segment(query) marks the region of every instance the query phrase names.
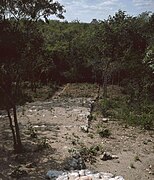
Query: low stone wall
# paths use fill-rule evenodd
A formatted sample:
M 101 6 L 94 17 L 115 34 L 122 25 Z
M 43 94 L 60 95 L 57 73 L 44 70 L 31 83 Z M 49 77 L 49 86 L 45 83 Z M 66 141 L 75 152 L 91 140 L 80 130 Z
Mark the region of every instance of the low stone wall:
M 47 179 L 54 180 L 123 180 L 125 179 L 121 176 L 114 176 L 113 174 L 109 173 L 101 172 L 95 173 L 88 170 L 76 170 L 71 172 L 67 172 L 51 170 L 47 172 L 46 177 Z

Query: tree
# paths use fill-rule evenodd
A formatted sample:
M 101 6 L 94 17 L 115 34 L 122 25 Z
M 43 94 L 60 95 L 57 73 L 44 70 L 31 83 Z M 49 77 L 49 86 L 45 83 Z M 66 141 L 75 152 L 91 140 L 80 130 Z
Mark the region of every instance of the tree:
M 59 5 L 61 4 L 57 2 L 55 2 L 52 0 L 13 0 L 1 0 L 0 3 L 0 15 L 1 19 L 11 18 L 12 17 L 16 19 L 17 20 L 24 19 L 36 21 L 42 17 L 47 21 L 48 21 L 47 18 L 51 15 L 55 15 L 60 18 L 64 18 L 64 16 L 62 15 L 64 11 L 63 6 Z
M 23 62 L 24 55 L 28 46 L 32 51 L 36 43 L 29 43 L 32 45 L 28 45 L 28 38 L 33 38 L 32 42 L 37 41 L 37 37 L 33 36 L 29 36 L 29 34 L 32 30 L 30 24 L 36 21 L 42 17 L 48 22 L 47 18 L 51 15 L 55 15 L 59 17 L 59 18 L 63 18 L 63 14 L 64 10 L 62 6 L 57 2 L 53 2 L 52 0 L 18 0 L 20 1 L 12 0 L 0 0 L 0 23 L 1 27 L 0 32 L 0 45 L 1 49 L 0 58 L 0 97 L 3 103 L 3 108 L 5 108 L 7 112 L 10 123 L 10 127 L 12 131 L 13 138 L 14 144 L 14 149 L 17 153 L 22 151 L 22 145 L 20 135 L 19 127 L 17 118 L 16 107 L 18 96 L 20 89 L 21 82 L 25 64 Z M 28 28 L 26 32 L 27 36 L 25 36 L 25 30 L 23 27 L 25 24 L 21 21 L 25 20 Z M 13 121 L 10 112 L 11 107 L 13 110 Z M 31 56 L 34 54 L 30 53 L 30 57 L 32 60 L 36 60 Z
M 93 68 L 93 72 L 94 72 L 96 78 L 99 78 L 103 86 L 104 93 L 103 94 L 104 97 L 107 97 L 107 85 L 109 80 L 117 65 L 117 59 L 120 58 L 121 49 L 119 48 L 118 39 L 119 36 L 118 33 L 121 34 L 120 30 L 121 32 L 122 27 L 119 26 L 125 21 L 126 16 L 124 12 L 120 11 L 116 13 L 114 17 L 109 17 L 107 21 L 102 21 L 98 24 L 94 26 L 93 32 L 91 38 L 91 46 L 90 48 L 93 53 L 91 57 L 91 64 Z

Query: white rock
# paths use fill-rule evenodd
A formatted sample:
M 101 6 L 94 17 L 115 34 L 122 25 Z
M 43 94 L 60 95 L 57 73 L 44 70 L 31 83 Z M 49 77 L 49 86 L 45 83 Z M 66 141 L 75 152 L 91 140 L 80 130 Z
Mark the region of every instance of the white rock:
M 93 173 L 87 169 L 83 170 L 85 171 L 85 175 L 89 175 Z
M 101 178 L 104 178 L 104 180 L 107 180 L 113 177 L 113 174 L 111 173 L 100 172 L 99 175 L 100 173 Z
M 94 179 L 100 179 L 101 178 L 101 174 L 99 173 L 95 173 L 97 174 L 93 174 Z
M 0 115 L 0 118 L 4 118 L 8 116 L 6 115 Z
M 88 126 L 86 125 L 82 125 L 81 128 L 82 131 L 84 132 L 88 132 Z
M 79 109 L 73 109 L 74 112 L 79 112 Z
M 68 176 L 72 176 L 77 177 L 79 176 L 79 172 L 71 172 L 73 173 L 69 173 Z
M 85 176 L 86 174 L 85 175 L 85 170 L 80 170 L 79 173 L 80 176 Z
M 57 178 L 55 179 L 58 180 L 68 180 L 68 178 L 69 180 L 68 175 L 61 175 Z
M 112 159 L 112 155 L 108 152 L 104 152 L 103 155 L 101 155 L 100 159 L 104 161 L 111 160 Z
M 79 173 L 77 172 L 73 172 L 68 174 L 69 180 L 73 180 L 78 177 L 79 177 Z
M 112 159 L 118 159 L 119 157 L 115 155 L 112 155 Z
M 104 122 L 108 122 L 109 120 L 109 118 L 103 118 L 102 121 Z
M 92 180 L 92 176 L 82 176 L 75 179 L 76 180 Z
M 113 178 L 108 179 L 111 180 L 123 180 L 125 179 L 121 176 L 117 176 Z
M 64 173 L 63 172 L 63 171 L 49 170 L 46 175 L 46 177 L 50 179 L 55 178 L 56 178 Z
M 101 172 L 99 173 L 93 173 L 90 171 L 86 169 L 87 170 L 81 170 L 77 171 L 77 170 L 70 172 L 56 171 L 52 170 L 54 171 L 48 171 L 48 172 L 46 176 L 46 177 L 50 179 L 63 180 L 69 180 L 67 179 L 72 180 L 123 180 L 125 179 L 121 176 L 118 176 L 114 177 L 114 175 L 110 173 Z
M 39 125 L 41 126 L 37 125 L 34 125 L 33 128 L 45 128 L 47 126 L 43 125 Z
M 104 152 L 103 155 L 100 156 L 100 159 L 104 161 L 115 159 L 118 159 L 119 157 L 115 155 L 112 155 L 108 152 Z

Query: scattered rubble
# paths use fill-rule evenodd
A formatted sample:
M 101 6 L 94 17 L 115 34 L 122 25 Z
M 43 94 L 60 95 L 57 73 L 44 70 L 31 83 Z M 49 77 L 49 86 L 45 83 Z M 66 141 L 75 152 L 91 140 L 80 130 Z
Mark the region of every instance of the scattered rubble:
M 103 155 L 101 155 L 100 159 L 104 161 L 115 159 L 118 159 L 118 156 L 110 154 L 109 152 L 104 152 Z
M 86 169 L 86 170 L 75 171 L 67 172 L 51 170 L 47 172 L 46 177 L 47 179 L 62 180 L 69 180 L 67 179 L 72 180 L 100 180 L 98 179 L 103 180 L 123 180 L 125 179 L 121 176 L 114 176 L 114 175 L 110 173 L 101 172 L 97 173 L 99 172 L 92 172 Z
M 64 165 L 66 170 L 79 170 L 87 168 L 86 167 L 85 163 L 81 156 L 79 155 L 81 154 L 76 154 L 72 155 L 72 157 L 69 157 L 65 160 Z

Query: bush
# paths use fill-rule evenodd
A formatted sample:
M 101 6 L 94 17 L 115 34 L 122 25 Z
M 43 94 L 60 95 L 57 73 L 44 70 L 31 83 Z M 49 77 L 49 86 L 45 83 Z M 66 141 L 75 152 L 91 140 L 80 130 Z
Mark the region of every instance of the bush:
M 37 145 L 38 147 L 38 151 L 42 151 L 41 150 L 49 148 L 50 146 L 47 138 L 43 138 L 39 140 L 38 141 Z
M 126 104 L 122 106 L 121 107 L 116 109 L 113 116 L 117 119 L 121 120 L 126 123 L 130 125 L 140 126 L 145 129 L 148 130 L 153 129 L 154 125 L 154 106 L 145 105 L 140 107 L 140 110 L 137 105 L 136 107 L 134 106 L 132 107 L 127 104 Z
M 104 114 L 102 115 L 106 117 L 110 115 L 109 110 L 115 107 L 116 106 L 115 101 L 114 101 L 110 99 L 103 99 L 100 103 L 101 110 L 100 108 L 102 114 Z
M 103 138 L 108 138 L 111 134 L 110 130 L 108 129 L 100 129 L 98 132 L 99 135 Z
M 142 101 L 131 102 L 130 100 L 130 96 L 128 95 L 121 95 L 121 96 L 113 98 L 109 98 L 101 100 L 98 105 L 99 107 L 99 111 L 101 111 L 102 115 L 105 116 L 109 116 L 113 118 L 121 121 L 127 124 L 131 125 L 140 126 L 145 129 L 148 130 L 150 130 L 154 128 L 154 103 L 147 99 L 141 102 Z M 107 133 L 108 135 L 108 130 L 104 131 L 104 129 L 101 129 L 99 133 L 102 137 L 106 136 Z
M 80 143 L 80 147 L 79 149 L 75 149 L 73 148 L 68 150 L 69 153 L 74 154 L 79 154 L 85 162 L 90 162 L 92 164 L 96 162 L 96 156 L 100 153 L 102 153 L 103 149 L 101 145 L 93 145 L 90 147 L 85 146 L 84 144 Z

